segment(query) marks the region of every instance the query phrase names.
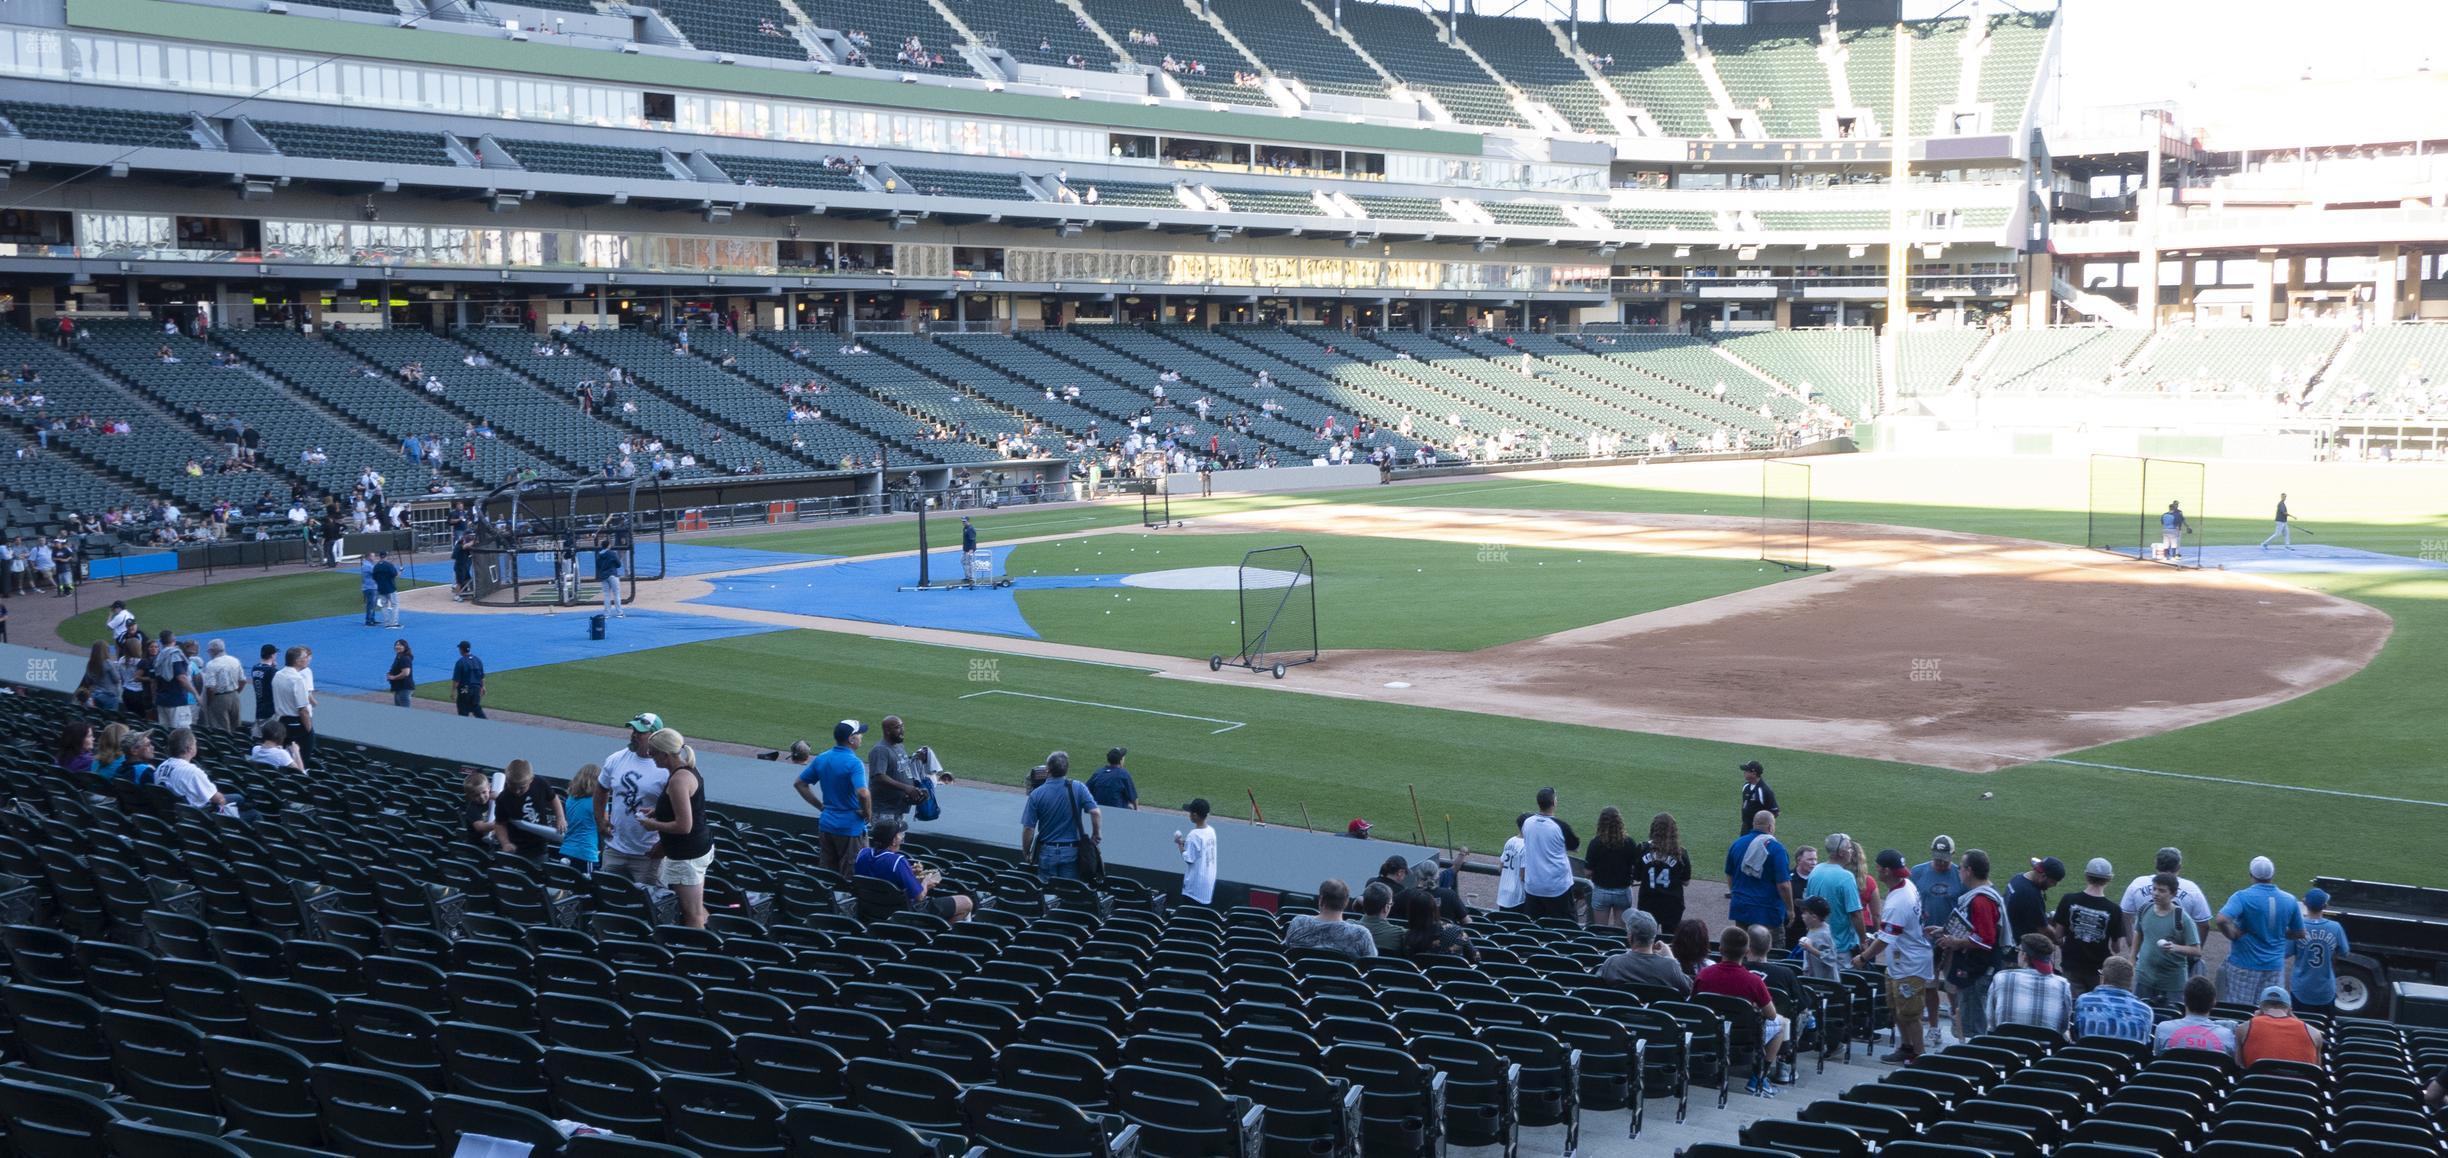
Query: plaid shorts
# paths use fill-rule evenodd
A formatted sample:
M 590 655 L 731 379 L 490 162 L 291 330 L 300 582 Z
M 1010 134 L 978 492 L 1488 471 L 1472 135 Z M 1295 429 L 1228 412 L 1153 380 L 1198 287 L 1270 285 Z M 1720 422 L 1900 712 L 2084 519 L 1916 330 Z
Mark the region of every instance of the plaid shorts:
M 2262 990 L 2274 986 L 2288 989 L 2288 979 L 2285 970 L 2251 970 L 2238 967 L 2232 960 L 2221 966 L 2218 979 L 2219 998 L 2221 1002 L 2251 1006 L 2257 1005 Z

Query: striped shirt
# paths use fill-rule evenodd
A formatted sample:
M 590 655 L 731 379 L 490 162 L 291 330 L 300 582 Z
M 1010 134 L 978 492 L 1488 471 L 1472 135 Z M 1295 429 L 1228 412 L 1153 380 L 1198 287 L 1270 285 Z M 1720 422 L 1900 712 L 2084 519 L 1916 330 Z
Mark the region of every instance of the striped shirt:
M 2151 1041 L 2156 1020 L 2154 1010 L 2127 989 L 2101 986 L 2085 993 L 2074 1002 L 2073 1022 L 2075 1038 L 2101 1036 L 2142 1043 Z

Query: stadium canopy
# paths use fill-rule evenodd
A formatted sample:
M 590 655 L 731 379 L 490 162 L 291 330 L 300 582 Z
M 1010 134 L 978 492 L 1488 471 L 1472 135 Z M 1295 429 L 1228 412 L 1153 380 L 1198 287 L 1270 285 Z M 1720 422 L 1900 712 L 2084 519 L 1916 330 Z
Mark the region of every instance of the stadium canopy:
M 2046 0 L 1740 0 L 1316 0 L 1330 14 L 1337 5 L 1369 3 L 1428 10 L 1442 15 L 1449 10 L 1466 14 L 1546 19 L 1567 24 L 1576 19 L 1587 22 L 1692 24 L 1696 18 L 1707 24 L 1788 23 L 1823 24 L 1833 8 L 1845 24 L 1876 23 L 2015 11 L 2052 11 L 2057 5 Z

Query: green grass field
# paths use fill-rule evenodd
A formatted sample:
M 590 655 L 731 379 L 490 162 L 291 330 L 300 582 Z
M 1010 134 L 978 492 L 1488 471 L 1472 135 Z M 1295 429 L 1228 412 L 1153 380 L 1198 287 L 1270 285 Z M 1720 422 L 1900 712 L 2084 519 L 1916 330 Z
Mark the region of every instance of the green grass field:
M 223 630 L 357 613 L 364 607 L 354 572 L 330 573 L 308 571 L 180 589 L 125 599 L 141 626 L 150 631 L 166 628 L 179 631 L 202 626 Z M 81 647 L 106 639 L 110 600 L 97 595 L 103 589 L 96 585 L 96 606 L 64 621 L 58 630 L 62 640 Z M 427 585 L 402 579 L 401 590 Z
M 2428 854 L 2441 805 L 2293 791 L 2297 787 L 2425 802 L 2448 801 L 2439 755 L 2448 749 L 2448 576 L 2396 571 L 2283 578 L 2368 603 L 2395 618 L 2395 633 L 2370 668 L 2319 692 L 2242 716 L 2068 756 L 2204 780 L 2047 762 L 1979 775 L 1884 762 L 1296 694 L 1255 676 L 1244 686 L 1180 683 L 1125 669 L 1003 655 L 986 637 L 972 651 L 807 631 L 757 635 L 571 665 L 495 673 L 490 705 L 611 725 L 631 711 L 652 708 L 693 735 L 776 747 L 846 715 L 901 714 L 966 777 L 1011 782 L 1055 747 L 1082 753 L 1126 743 L 1146 801 L 1164 807 L 1204 794 L 1227 815 L 1246 816 L 1253 791 L 1271 821 L 1334 828 L 1365 815 L 1387 836 L 1412 836 L 1410 789 L 1417 788 L 1428 840 L 1494 848 L 1538 785 L 1555 784 L 1577 825 L 1611 803 L 1638 820 L 1662 809 L 1680 816 L 1709 876 L 1733 825 L 1737 762 L 1762 758 L 1785 806 L 1784 835 L 1805 842 L 1835 830 L 1917 852 L 1938 831 L 2002 857 L 2105 855 L 2130 874 L 2162 843 L 2185 847 L 2191 873 L 2217 895 L 2240 883 L 2250 855 L 2272 854 L 2289 883 L 2323 872 L 2448 886 Z M 1397 573 L 1355 593 L 1366 564 L 1327 565 L 1329 536 L 1309 537 L 1327 578 L 1320 609 L 1329 646 L 1433 646 L 1484 627 L 1429 624 L 1420 606 L 1470 600 L 1514 637 L 1696 599 L 1760 582 L 1757 571 L 1617 558 L 1629 592 L 1552 565 L 1524 580 L 1521 563 L 1548 555 L 1511 547 L 1506 567 L 1477 566 L 1476 545 L 1370 543 L 1371 550 L 1444 552 L 1452 563 L 1406 590 Z M 1859 456 L 1815 461 L 1814 512 L 1818 520 L 1890 523 L 2077 544 L 2084 535 L 2083 463 L 2037 459 L 1940 461 Z M 2448 475 L 2425 466 L 2212 465 L 2201 523 L 2212 542 L 2252 544 L 2267 532 L 2266 507 L 2283 488 L 2318 541 L 2407 556 L 2448 554 Z M 1231 502 L 1234 506 L 1319 507 L 1323 526 L 1339 503 L 1745 515 L 1759 508 L 1756 463 L 1624 469 L 1602 484 L 1526 476 Z M 1072 536 L 1138 521 L 1135 505 L 998 512 L 977 517 L 984 541 L 1065 536 L 1018 549 L 1017 567 L 1067 551 L 1162 542 L 1162 566 L 1237 560 L 1236 536 Z M 1108 629 L 1113 590 L 1028 592 L 1024 606 L 1048 636 L 1164 654 L 1205 655 L 1215 646 L 1181 624 L 1211 614 L 1190 602 L 1141 621 L 1138 591 Z M 229 600 L 225 604 L 138 608 L 152 622 L 265 622 L 354 609 L 349 584 L 326 596 L 273 588 L 274 579 L 156 598 Z M 725 545 L 849 554 L 911 549 L 915 536 L 906 522 L 726 536 Z M 1228 504 L 1175 503 L 1176 514 L 1194 520 Z
M 1760 586 L 1786 578 L 1787 572 L 1748 561 L 1515 548 L 1498 545 L 1310 535 L 1298 537 L 1315 561 L 1318 619 L 1332 624 L 1321 645 L 1334 649 L 1475 650 Z M 1032 627 L 1048 640 L 1192 658 L 1237 651 L 1240 595 L 1235 591 L 1073 588 L 1022 591 L 1018 602 Z M 1006 564 L 1007 574 L 1133 574 L 1179 568 L 1239 565 L 1248 551 L 1285 544 L 1284 534 L 1175 535 L 1153 532 L 1089 536 L 1020 546 Z

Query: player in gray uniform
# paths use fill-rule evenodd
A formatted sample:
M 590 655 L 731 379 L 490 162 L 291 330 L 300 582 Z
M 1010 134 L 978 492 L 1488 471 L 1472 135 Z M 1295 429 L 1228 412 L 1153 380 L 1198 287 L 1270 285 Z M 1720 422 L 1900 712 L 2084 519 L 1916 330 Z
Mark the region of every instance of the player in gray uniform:
M 2268 550 L 2272 541 L 2281 541 L 2285 549 L 2292 551 L 2291 538 L 2292 521 L 2286 495 L 2283 491 L 2276 505 L 2275 516 L 2275 528 L 2272 535 L 2265 539 L 2260 546 L 2263 550 Z

